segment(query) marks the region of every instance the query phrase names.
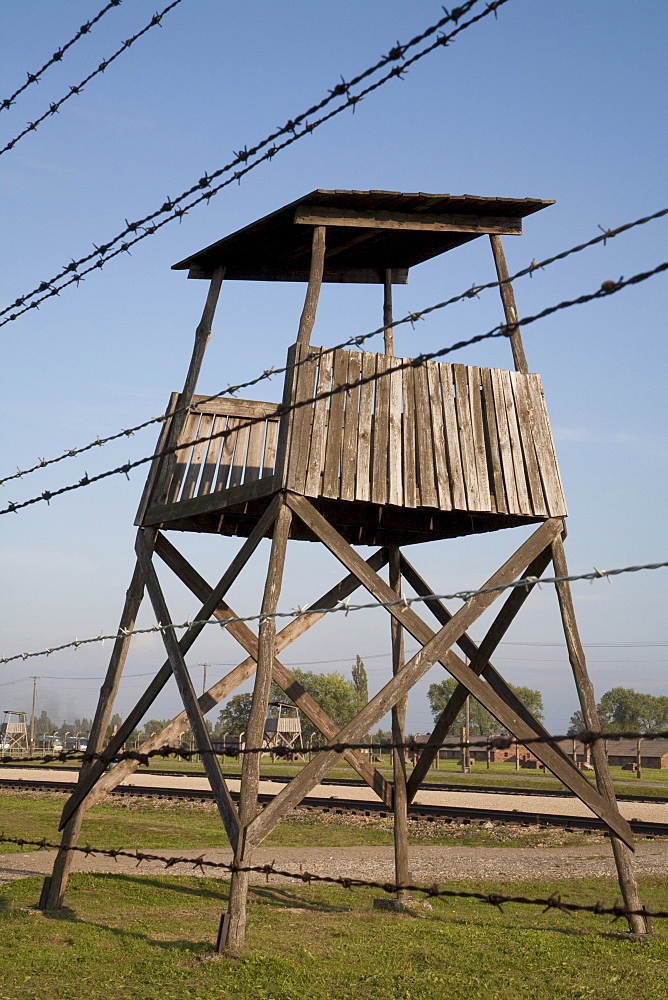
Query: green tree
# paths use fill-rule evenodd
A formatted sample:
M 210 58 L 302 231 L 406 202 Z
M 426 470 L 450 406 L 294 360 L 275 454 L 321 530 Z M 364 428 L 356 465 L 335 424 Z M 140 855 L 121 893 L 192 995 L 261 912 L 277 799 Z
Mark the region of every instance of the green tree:
M 142 733 L 145 740 L 161 731 L 166 726 L 170 720 L 161 720 L 151 719 L 144 724 Z
M 642 731 L 665 730 L 668 726 L 668 696 L 656 696 L 620 686 L 616 686 L 603 694 L 597 706 L 602 732 L 623 731 Z M 569 734 L 586 729 L 580 710 L 572 715 Z
M 47 734 L 53 734 L 56 729 L 55 725 L 48 715 L 46 711 L 43 710 L 35 720 L 35 734 L 39 736 Z
M 357 694 L 359 710 L 365 706 L 369 700 L 368 693 L 368 679 L 364 664 L 359 654 L 356 657 L 356 662 L 352 668 L 352 680 Z
M 314 699 L 337 725 L 342 726 L 353 718 L 359 710 L 359 697 L 354 683 L 338 672 L 318 673 L 296 669 L 291 672 L 297 681 Z M 320 733 L 300 711 L 303 741 L 307 742 L 313 734 L 320 735 Z M 291 701 L 290 696 L 273 685 L 270 700 Z
M 221 735 L 226 732 L 235 735 L 246 731 L 250 714 L 252 699 L 252 693 L 237 694 L 229 699 L 219 713 L 215 728 L 216 735 Z M 269 698 L 274 701 L 273 694 Z
M 470 735 L 481 736 L 497 733 L 504 728 L 499 723 L 477 700 L 470 697 Z M 440 682 L 429 685 L 428 696 L 434 721 L 440 716 L 457 686 L 457 681 L 453 678 L 448 678 Z M 542 721 L 544 709 L 541 692 L 524 686 L 509 685 L 514 692 L 537 718 Z M 455 720 L 454 728 L 461 728 L 464 724 L 465 715 L 463 707 Z

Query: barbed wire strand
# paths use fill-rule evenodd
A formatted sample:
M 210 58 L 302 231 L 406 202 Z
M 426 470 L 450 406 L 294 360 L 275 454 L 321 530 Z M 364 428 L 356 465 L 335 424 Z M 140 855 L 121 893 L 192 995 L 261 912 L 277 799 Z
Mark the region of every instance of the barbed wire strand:
M 617 281 L 604 281 L 597 291 L 547 307 L 537 314 L 519 319 L 515 325 L 500 324 L 486 332 L 430 352 L 424 352 L 411 359 L 397 359 L 391 369 L 340 384 L 306 399 L 278 406 L 272 417 L 278 418 L 306 406 L 390 375 L 394 371 L 420 367 L 428 361 L 443 357 L 455 351 L 493 338 L 510 336 L 513 330 L 530 324 L 569 307 L 580 305 L 612 295 L 627 287 L 637 284 L 668 270 L 668 262 L 663 262 L 651 270 L 637 274 L 628 279 L 621 278 Z M 40 495 L 18 503 L 11 502 L 0 511 L 0 515 L 15 513 L 24 508 L 42 501 L 49 503 L 54 498 L 116 475 L 124 474 L 129 480 L 129 472 L 156 459 L 220 438 L 225 439 L 232 434 L 266 420 L 264 415 L 243 421 L 232 429 L 225 429 L 202 438 L 195 438 L 188 442 L 171 446 L 144 457 L 92 476 L 85 475 L 79 482 L 54 490 L 46 490 Z M 423 317 L 423 313 L 412 313 L 407 321 L 415 322 Z M 322 353 L 329 353 L 337 348 L 329 348 Z M 201 406 L 206 403 L 203 399 L 196 405 Z
M 410 322 L 415 323 L 415 317 L 422 318 L 436 311 L 470 298 L 477 297 L 481 291 L 500 287 L 527 275 L 532 276 L 534 272 L 600 243 L 606 245 L 607 240 L 638 226 L 668 215 L 668 207 L 652 214 L 612 229 L 602 229 L 602 234 L 538 262 L 534 260 L 527 266 L 507 278 L 478 285 L 474 284 L 465 291 L 417 312 L 393 321 L 393 328 Z M 17 472 L 0 479 L 0 487 L 12 480 L 22 478 L 48 466 L 79 455 L 123 437 L 128 437 L 156 423 L 162 423 L 189 409 L 191 405 L 185 405 L 174 410 L 167 416 L 163 414 L 150 418 L 132 427 L 123 429 L 103 438 L 99 437 L 83 446 L 67 449 L 60 455 L 50 459 L 40 459 L 36 465 L 23 470 L 18 467 Z M 292 364 L 265 370 L 260 376 L 235 386 L 229 386 L 217 393 L 199 400 L 200 406 L 217 399 L 226 394 L 233 395 L 243 389 L 256 385 L 277 375 L 290 372 L 315 358 L 313 353 Z M 321 356 L 352 345 L 359 346 L 367 340 L 384 332 L 386 326 L 381 326 L 368 333 L 352 337 L 331 348 L 319 352 Z
M 15 90 L 8 98 L 0 99 L 0 111 L 9 109 L 16 99 L 22 93 L 30 86 L 39 82 L 40 77 L 53 65 L 61 61 L 63 56 L 80 38 L 89 33 L 91 29 L 107 12 L 121 4 L 122 0 L 111 0 L 98 13 L 95 17 L 84 23 L 70 40 L 56 50 L 52 56 L 40 69 L 33 73 L 28 72 L 26 82 Z
M 28 756 L 18 756 L 7 753 L 0 757 L 0 764 L 15 763 L 18 759 L 22 763 L 86 763 L 100 760 L 109 763 L 132 761 L 148 768 L 153 758 L 167 759 L 173 756 L 187 761 L 207 755 L 237 757 L 245 755 L 270 753 L 279 758 L 288 758 L 296 753 L 305 755 L 325 750 L 343 753 L 349 750 L 376 752 L 403 750 L 418 754 L 426 750 L 484 749 L 489 750 L 508 750 L 515 746 L 526 747 L 535 744 L 575 742 L 587 747 L 602 741 L 638 740 L 647 741 L 668 738 L 668 731 L 653 732 L 619 731 L 609 732 L 585 730 L 565 735 L 538 736 L 522 739 L 506 734 L 485 736 L 478 739 L 421 742 L 414 739 L 397 742 L 380 741 L 351 743 L 343 742 L 331 742 L 309 746 L 299 745 L 250 747 L 230 744 L 220 748 L 189 749 L 167 745 L 147 751 L 129 750 L 112 754 L 73 749 Z
M 154 14 L 148 24 L 134 35 L 125 40 L 121 46 L 109 59 L 105 59 L 77 85 L 70 86 L 68 93 L 57 101 L 51 102 L 48 109 L 40 116 L 33 121 L 28 123 L 26 127 L 4 146 L 0 150 L 0 156 L 14 148 L 18 142 L 28 134 L 35 131 L 46 119 L 58 113 L 60 109 L 67 101 L 81 93 L 90 81 L 105 71 L 122 53 L 126 51 L 140 38 L 152 28 L 160 24 L 163 17 L 182 2 L 182 0 L 172 0 L 172 2 L 159 13 Z M 116 4 L 109 4 L 114 7 L 121 0 L 116 0 Z
M 169 622 L 139 629 L 122 629 L 115 633 L 80 639 L 76 638 L 69 642 L 32 652 L 23 652 L 0 658 L 0 664 L 50 655 L 63 650 L 121 638 L 173 630 L 178 631 L 206 625 L 216 625 L 223 629 L 233 624 L 284 618 L 298 618 L 305 615 L 318 615 L 344 612 L 346 616 L 352 612 L 380 608 L 403 607 L 407 608 L 417 603 L 460 599 L 465 602 L 476 596 L 502 592 L 507 590 L 567 582 L 590 581 L 605 579 L 624 574 L 668 568 L 668 561 L 604 570 L 596 568 L 586 573 L 549 577 L 528 576 L 511 582 L 470 590 L 461 590 L 450 594 L 403 596 L 395 600 L 385 602 L 375 601 L 352 605 L 348 599 L 333 607 L 315 608 L 310 606 L 296 607 L 288 611 L 265 612 L 246 616 L 234 616 L 221 621 L 217 619 L 200 619 L 190 620 L 177 624 Z
M 12 304 L 0 310 L 0 326 L 13 321 L 72 284 L 78 284 L 88 274 L 122 253 L 129 253 L 131 247 L 176 219 L 180 221 L 190 210 L 203 201 L 208 201 L 224 188 L 243 177 L 262 163 L 271 160 L 278 153 L 347 109 L 354 109 L 361 100 L 393 78 L 401 78 L 412 65 L 439 47 L 445 46 L 463 31 L 498 9 L 510 0 L 490 0 L 484 11 L 460 25 L 448 35 L 441 35 L 434 43 L 394 68 L 382 78 L 355 95 L 349 95 L 349 89 L 354 83 L 344 81 L 329 92 L 329 96 L 280 128 L 250 149 L 244 147 L 230 163 L 210 174 L 206 173 L 190 188 L 174 199 L 168 198 L 159 209 L 142 219 L 128 223 L 123 231 L 107 242 L 94 247 L 94 251 L 64 267 L 54 278 L 43 282 L 30 292 L 18 297 Z M 306 117 L 345 93 L 347 99 L 337 108 L 313 122 L 306 121 Z M 468 9 L 479 0 L 471 0 L 462 8 L 457 8 L 438 24 L 459 18 L 463 9 Z M 211 181 L 236 167 L 242 167 L 221 184 L 211 187 Z M 174 208 L 189 196 L 207 188 L 185 207 Z M 248 164 L 249 159 L 270 143 L 274 143 L 257 159 Z M 274 144 L 275 137 L 291 133 L 282 143 Z M 80 270 L 81 265 L 95 258 L 99 258 L 90 267 Z M 153 221 L 166 212 L 172 213 L 158 223 Z M 390 52 L 405 51 L 408 46 L 398 46 Z M 68 280 L 55 287 L 55 283 L 70 274 Z M 297 123 L 305 122 L 302 131 L 297 131 Z M 116 250 L 109 252 L 120 240 L 124 240 Z M 355 79 L 363 79 L 369 71 L 365 71 Z M 425 34 L 438 30 L 435 24 Z M 145 231 L 132 237 L 143 226 Z M 380 64 L 391 60 L 389 55 Z M 7 315 L 13 308 L 18 310 Z M 34 298 L 41 293 L 45 293 L 39 298 Z
M 644 906 L 637 910 L 628 909 L 619 903 L 607 906 L 600 901 L 592 904 L 566 902 L 558 891 L 546 898 L 537 898 L 518 895 L 512 896 L 497 892 L 484 892 L 442 888 L 436 883 L 429 886 L 411 883 L 399 883 L 360 879 L 356 877 L 321 875 L 302 870 L 296 872 L 276 868 L 275 863 L 251 866 L 219 861 L 207 860 L 204 854 L 197 858 L 178 856 L 165 856 L 138 850 L 109 849 L 75 846 L 64 846 L 49 842 L 45 838 L 34 840 L 0 834 L 0 842 L 13 844 L 22 847 L 33 847 L 82 854 L 86 856 L 103 856 L 115 859 L 126 858 L 135 861 L 137 869 L 143 863 L 151 862 L 162 863 L 167 870 L 178 864 L 198 869 L 204 874 L 205 868 L 223 870 L 232 873 L 244 872 L 265 875 L 268 881 L 272 875 L 309 885 L 313 883 L 336 885 L 346 889 L 367 888 L 382 891 L 392 895 L 401 890 L 423 895 L 426 899 L 441 898 L 473 899 L 490 904 L 503 912 L 502 906 L 509 903 L 543 907 L 543 912 L 556 909 L 564 913 L 589 913 L 600 916 L 612 916 L 615 921 L 621 917 L 638 916 L 659 919 L 668 918 L 668 911 L 651 911 Z

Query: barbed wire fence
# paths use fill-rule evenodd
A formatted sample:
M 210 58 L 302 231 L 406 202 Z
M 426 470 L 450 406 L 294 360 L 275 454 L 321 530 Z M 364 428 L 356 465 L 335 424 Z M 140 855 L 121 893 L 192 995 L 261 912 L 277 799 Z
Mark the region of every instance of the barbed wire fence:
M 348 598 L 333 607 L 317 608 L 309 606 L 298 607 L 284 611 L 266 612 L 245 616 L 232 616 L 222 621 L 215 619 L 188 620 L 178 624 L 170 622 L 139 629 L 122 629 L 115 633 L 74 640 L 37 651 L 21 653 L 0 657 L 0 664 L 50 655 L 64 650 L 126 637 L 173 630 L 178 631 L 206 625 L 214 625 L 224 629 L 235 623 L 262 622 L 270 619 L 293 618 L 304 616 L 343 613 L 347 616 L 351 612 L 380 608 L 409 607 L 416 603 L 461 599 L 465 602 L 478 595 L 502 592 L 511 589 L 526 589 L 531 587 L 568 582 L 601 580 L 624 574 L 668 568 L 668 561 L 604 570 L 596 568 L 586 573 L 547 577 L 528 576 L 511 582 L 472 590 L 461 590 L 450 594 L 403 596 L 395 600 L 385 602 L 375 601 L 357 604 L 352 604 Z
M 32 85 L 36 84 L 47 70 L 52 66 L 62 61 L 63 56 L 72 46 L 92 29 L 102 18 L 107 12 L 121 5 L 122 0 L 110 0 L 94 17 L 84 23 L 70 40 L 58 48 L 39 70 L 27 73 L 27 80 L 6 98 L 0 100 L 0 111 L 7 110 L 15 103 L 16 99 Z
M 68 264 L 50 280 L 43 281 L 31 291 L 20 296 L 11 304 L 0 311 L 0 326 L 10 323 L 48 299 L 58 295 L 65 288 L 84 280 L 84 276 L 104 265 L 171 222 L 182 219 L 196 205 L 206 202 L 232 183 L 237 182 L 262 163 L 270 160 L 281 151 L 348 109 L 353 109 L 367 96 L 394 78 L 402 78 L 413 65 L 437 49 L 446 46 L 462 32 L 492 13 L 496 16 L 498 9 L 510 0 L 491 0 L 480 13 L 461 24 L 447 35 L 439 35 L 437 40 L 408 59 L 403 59 L 404 52 L 449 22 L 456 22 L 480 0 L 469 0 L 407 43 L 396 45 L 386 56 L 351 80 L 339 83 L 319 102 L 293 118 L 249 149 L 246 145 L 229 163 L 211 173 L 206 173 L 193 185 L 174 199 L 168 198 L 161 207 L 143 218 L 126 224 L 121 233 L 95 247 L 92 252 Z M 392 61 L 397 63 L 389 73 L 356 94 L 350 94 L 350 88 Z M 345 101 L 327 114 L 309 123 L 307 118 L 345 94 Z M 214 180 L 231 171 L 237 167 L 229 178 L 217 185 L 211 186 Z M 198 192 L 197 196 L 184 206 L 182 202 Z M 95 263 L 82 270 L 80 266 L 95 259 Z M 275 139 L 288 134 L 285 140 L 277 144 Z M 263 148 L 264 154 L 249 162 Z M 166 218 L 155 222 L 164 213 Z
M 393 321 L 393 328 L 410 323 L 414 325 L 416 321 L 459 302 L 478 297 L 482 291 L 501 287 L 527 275 L 532 277 L 534 273 L 568 257 L 598 244 L 606 245 L 607 241 L 638 226 L 644 225 L 668 215 L 668 208 L 663 208 L 651 214 L 612 229 L 599 226 L 602 234 L 538 262 L 534 260 L 528 265 L 507 278 L 469 286 L 464 292 Z M 49 459 L 40 459 L 34 466 L 17 471 L 0 479 L 0 486 L 16 479 L 21 479 L 51 465 L 56 464 L 125 437 L 129 437 L 155 424 L 162 423 L 190 409 L 189 404 L 171 411 L 169 417 L 164 414 L 157 415 L 129 428 L 125 428 L 103 438 L 99 437 L 82 446 L 66 449 L 62 454 Z M 218 399 L 224 395 L 234 395 L 244 389 L 253 387 L 280 374 L 286 374 L 313 360 L 317 356 L 311 352 L 305 357 L 291 364 L 265 370 L 258 376 L 237 385 L 231 385 L 212 395 L 204 397 L 198 402 L 200 406 Z M 383 333 L 387 326 L 381 326 L 365 334 L 353 336 L 332 347 L 319 351 L 319 357 L 350 346 L 360 346 L 368 340 Z
M 0 156 L 13 149 L 19 141 L 31 132 L 35 131 L 48 118 L 58 113 L 63 105 L 74 97 L 80 95 L 87 85 L 96 77 L 102 73 L 137 41 L 154 27 L 160 25 L 163 17 L 182 2 L 182 0 L 172 0 L 172 2 L 160 12 L 155 14 L 146 26 L 124 41 L 114 54 L 108 59 L 103 59 L 96 69 L 91 72 L 76 85 L 70 86 L 68 93 L 58 100 L 51 103 L 46 111 L 33 121 L 28 123 L 24 129 L 0 149 Z M 111 6 L 117 6 L 120 0 L 116 0 Z M 2 106 L 6 106 L 6 100 Z
M 567 914 L 588 913 L 600 916 L 612 916 L 615 921 L 623 917 L 640 916 L 646 919 L 668 919 L 668 910 L 650 910 L 644 906 L 636 910 L 628 909 L 619 903 L 608 905 L 600 901 L 593 903 L 567 902 L 558 891 L 545 898 L 506 894 L 494 891 L 485 893 L 473 890 L 458 890 L 445 888 L 437 884 L 427 885 L 363 879 L 352 876 L 340 876 L 317 874 L 304 870 L 294 871 L 277 868 L 274 862 L 261 865 L 240 865 L 206 858 L 204 854 L 196 858 L 184 856 L 167 856 L 140 850 L 131 851 L 115 848 L 95 848 L 91 846 L 62 846 L 48 841 L 44 838 L 37 840 L 0 835 L 0 843 L 7 843 L 23 847 L 34 847 L 41 850 L 50 849 L 92 857 L 126 858 L 135 862 L 137 868 L 148 862 L 161 863 L 167 871 L 177 865 L 187 866 L 204 874 L 206 869 L 260 874 L 265 876 L 268 882 L 271 875 L 308 885 L 317 884 L 336 885 L 346 889 L 374 889 L 393 895 L 402 890 L 420 895 L 427 899 L 474 899 L 491 905 L 502 912 L 503 905 L 512 904 L 543 907 L 543 913 L 555 909 Z
M 455 351 L 493 338 L 508 337 L 519 327 L 524 327 L 564 309 L 601 299 L 637 284 L 668 270 L 668 262 L 663 262 L 649 271 L 638 273 L 630 278 L 605 281 L 596 291 L 546 307 L 537 314 L 521 318 L 514 324 L 500 324 L 486 332 L 433 351 L 421 353 L 412 359 L 397 359 L 391 370 L 380 372 L 351 381 L 343 382 L 331 389 L 302 400 L 278 406 L 273 416 L 279 418 L 301 408 L 388 376 L 393 372 L 411 367 L 417 368 L 429 361 L 441 358 Z M 76 483 L 53 490 L 47 490 L 39 495 L 18 503 L 11 502 L 0 511 L 0 515 L 15 513 L 24 508 L 43 501 L 49 503 L 53 498 L 93 484 L 113 476 L 123 474 L 129 479 L 129 472 L 156 459 L 220 438 L 224 440 L 231 434 L 265 421 L 265 416 L 260 416 L 240 422 L 233 430 L 225 429 L 202 438 L 196 438 L 186 443 L 178 444 L 162 449 L 144 457 L 92 476 L 86 475 Z M 411 314 L 403 321 L 414 323 L 423 318 L 424 312 Z M 324 353 L 329 353 L 336 348 L 329 348 Z M 358 338 L 353 338 L 352 343 L 357 342 Z

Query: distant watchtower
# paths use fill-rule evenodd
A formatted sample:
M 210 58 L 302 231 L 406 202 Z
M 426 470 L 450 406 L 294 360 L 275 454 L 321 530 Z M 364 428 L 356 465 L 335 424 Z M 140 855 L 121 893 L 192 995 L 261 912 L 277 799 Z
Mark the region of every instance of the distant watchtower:
M 136 566 L 90 737 L 89 750 L 100 752 L 145 587 L 159 623 L 172 621 L 154 565 L 156 554 L 202 602 L 194 623 L 179 640 L 171 629 L 162 630 L 167 660 L 105 751 L 110 759 L 124 744 L 173 673 L 186 711 L 143 745 L 142 752 L 165 745 L 190 724 L 239 866 L 249 865 L 252 851 L 343 756 L 395 814 L 396 882 L 408 882 L 407 811 L 436 754 L 435 746 L 425 750 L 408 778 L 403 752 L 394 751 L 394 782 L 389 782 L 360 750 L 320 750 L 261 812 L 258 807 L 260 753 L 244 755 L 239 806 L 232 800 L 202 716 L 255 672 L 252 708 L 246 732 L 246 748 L 262 748 L 272 679 L 324 737 L 325 744 L 358 743 L 392 710 L 394 742 L 403 742 L 407 692 L 438 662 L 459 682 L 431 735 L 430 745 L 444 740 L 470 692 L 521 743 L 539 738 L 532 752 L 609 826 L 626 906 L 640 907 L 627 849 L 634 847 L 630 828 L 618 811 L 601 743 L 593 744 L 597 791 L 491 665 L 490 658 L 535 584 L 509 590 L 479 647 L 466 632 L 500 596 L 499 588 L 519 578 L 539 578 L 551 562 L 558 578 L 568 575 L 563 547 L 565 504 L 539 375 L 529 373 L 500 236 L 521 234 L 522 219 L 552 203 L 538 200 L 398 193 L 318 190 L 174 265 L 210 285 L 183 391 L 172 396 L 137 516 Z M 504 370 L 395 357 L 393 349 L 392 284 L 405 283 L 410 268 L 484 235 L 490 238 L 515 370 Z M 281 403 L 194 395 L 223 280 L 307 282 L 296 343 L 290 348 Z M 351 721 L 338 727 L 279 660 L 280 652 L 361 586 L 387 606 L 391 618 L 392 676 Z M 449 611 L 404 555 L 406 545 L 534 524 L 535 530 L 474 595 L 456 612 Z M 384 353 L 310 346 L 321 283 L 375 283 L 383 288 Z M 320 541 L 344 565 L 347 576 L 277 632 L 275 619 L 288 540 Z M 248 654 L 238 666 L 198 699 L 184 658 L 207 620 L 220 621 Z M 246 539 L 217 584 L 210 586 L 166 537 L 170 530 L 233 535 Z M 264 536 L 272 539 L 258 634 L 238 619 L 224 596 Z M 103 761 L 89 763 L 63 813 L 63 847 L 75 844 L 84 813 L 138 765 L 126 760 L 107 772 Z M 556 584 L 568 650 L 586 726 L 599 727 L 567 581 Z M 248 874 L 240 870 L 233 875 L 229 912 L 221 926 L 220 945 L 236 951 L 244 941 Z M 61 851 L 41 901 L 45 908 L 60 906 L 72 852 Z M 403 583 L 425 602 L 416 607 L 435 618 L 435 628 L 401 599 Z M 408 663 L 403 660 L 405 631 L 422 647 Z M 366 561 L 354 547 L 379 546 Z M 642 931 L 643 920 L 633 917 L 633 929 Z

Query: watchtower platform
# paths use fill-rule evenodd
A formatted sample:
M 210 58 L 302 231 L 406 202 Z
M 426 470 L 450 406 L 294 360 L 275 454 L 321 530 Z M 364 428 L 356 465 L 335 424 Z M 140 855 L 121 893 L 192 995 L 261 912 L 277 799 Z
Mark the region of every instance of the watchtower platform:
M 434 362 L 419 364 L 393 355 L 310 346 L 305 337 L 289 350 L 282 403 L 194 396 L 178 438 L 177 459 L 157 464 L 149 480 L 136 523 L 180 530 L 248 536 L 276 492 L 285 489 L 306 497 L 351 544 L 401 544 L 485 532 L 567 514 L 539 375 L 522 372 Z M 304 238 L 305 224 L 327 226 L 328 236 L 321 281 L 383 282 L 386 286 L 407 280 L 408 267 L 478 236 L 521 232 L 521 216 L 550 202 L 353 192 L 318 191 L 175 266 L 189 268 L 190 277 L 209 277 L 222 263 L 227 279 L 304 280 L 310 276 L 310 240 Z M 294 520 L 289 537 L 316 540 L 307 527 Z

